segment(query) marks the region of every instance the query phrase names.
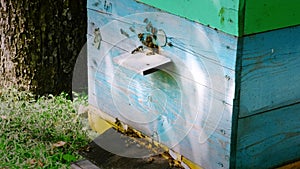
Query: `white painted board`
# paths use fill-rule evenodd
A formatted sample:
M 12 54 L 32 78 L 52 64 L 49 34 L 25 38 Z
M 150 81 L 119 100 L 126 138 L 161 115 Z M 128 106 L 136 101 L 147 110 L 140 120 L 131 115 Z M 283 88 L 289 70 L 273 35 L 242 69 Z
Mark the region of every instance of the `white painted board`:
M 124 54 L 114 58 L 113 61 L 117 64 L 121 66 L 130 70 L 132 70 L 142 75 L 146 75 L 148 71 L 152 70 L 153 69 L 161 67 L 166 64 L 171 62 L 171 59 L 165 56 L 159 54 L 149 55 L 145 53 L 137 53 L 133 54 L 129 53 L 126 53 Z

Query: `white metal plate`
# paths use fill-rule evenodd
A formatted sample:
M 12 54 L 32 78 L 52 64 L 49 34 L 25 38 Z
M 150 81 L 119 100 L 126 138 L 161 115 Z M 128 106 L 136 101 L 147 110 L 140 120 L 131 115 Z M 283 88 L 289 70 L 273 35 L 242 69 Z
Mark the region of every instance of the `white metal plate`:
M 144 53 L 137 53 L 133 54 L 127 53 L 122 55 L 121 55 L 113 59 L 115 63 L 123 67 L 134 71 L 140 74 L 145 75 L 148 70 L 154 69 L 171 62 L 171 59 L 165 56 L 157 54 L 152 55 L 148 55 Z

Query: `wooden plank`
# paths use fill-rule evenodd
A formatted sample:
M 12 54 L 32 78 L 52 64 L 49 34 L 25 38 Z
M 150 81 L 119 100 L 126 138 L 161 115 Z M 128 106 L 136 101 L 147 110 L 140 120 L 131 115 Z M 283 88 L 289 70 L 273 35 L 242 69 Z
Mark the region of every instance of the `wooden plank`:
M 190 1 L 182 0 L 178 0 L 175 2 L 171 0 L 158 1 L 152 0 L 137 0 L 145 3 L 179 16 L 190 19 L 194 21 L 198 22 L 204 25 L 207 25 L 233 35 L 238 35 L 238 16 L 239 0 L 224 1 L 198 0 L 188 0 Z
M 71 165 L 71 169 L 101 169 L 88 160 L 81 160 L 72 164 Z
M 80 166 L 79 166 L 76 164 L 71 164 L 70 168 L 73 169 L 81 169 Z
M 222 31 L 231 35 L 240 36 L 263 32 L 286 27 L 298 25 L 300 24 L 298 9 L 299 7 L 297 0 L 282 1 L 280 0 L 269 0 L 265 1 L 255 0 L 243 0 L 221 1 L 223 2 L 216 1 L 204 0 L 200 1 L 196 0 L 191 0 L 187 1 L 181 0 L 177 0 L 175 3 L 170 0 L 161 1 L 147 0 L 137 0 L 139 1 L 148 4 L 157 8 L 171 13 L 200 23 Z M 156 11 L 156 9 L 149 7 L 151 6 L 141 4 L 134 1 L 127 1 L 124 3 L 119 3 L 114 0 L 89 0 L 87 4 L 87 9 L 95 10 L 104 13 L 123 16 L 141 12 L 145 12 Z M 238 32 L 239 24 L 244 24 L 244 31 Z M 238 22 L 239 15 L 246 22 L 244 23 Z M 242 7 L 245 8 L 245 13 L 243 13 Z
M 195 126 L 181 143 L 173 148 L 173 150 L 178 152 L 184 155 L 185 157 L 199 165 L 201 164 L 201 167 L 208 169 L 229 168 L 230 150 L 230 145 L 231 129 L 229 124 L 228 127 L 230 128 L 224 128 L 225 124 L 219 124 L 218 128 L 212 128 L 214 131 L 210 137 L 204 142 L 199 141 L 199 133 L 203 132 L 203 129 L 199 128 Z M 226 123 L 226 116 L 221 118 L 222 123 Z M 231 111 L 232 107 L 228 107 L 223 111 Z M 207 127 L 205 130 L 208 131 Z M 226 114 L 228 113 L 224 113 L 224 115 Z
M 117 0 L 88 0 L 87 3 L 87 9 L 94 10 L 102 13 L 111 14 L 109 15 L 123 16 L 130 15 L 135 13 L 148 12 L 153 12 L 158 10 L 153 8 L 147 5 L 144 5 L 140 3 L 136 3 L 136 1 L 134 0 L 126 0 L 121 3 Z
M 230 114 L 232 107 L 228 107 L 226 112 L 220 112 L 220 117 L 216 116 L 216 120 L 220 122 L 218 126 L 213 126 L 213 123 L 207 123 L 206 121 L 207 119 L 214 120 L 208 117 L 209 110 L 204 110 L 199 113 L 198 118 L 194 123 L 195 128 L 192 128 L 184 139 L 183 138 L 175 137 L 172 133 L 167 135 L 165 134 L 160 134 L 160 137 L 166 137 L 163 143 L 171 145 L 177 145 L 168 141 L 171 140 L 179 141 L 182 139 L 184 140 L 180 143 L 177 148 L 181 150 L 180 152 L 188 158 L 194 160 L 202 166 L 208 161 L 207 158 L 209 158 L 211 163 L 206 165 L 207 168 L 215 168 L 221 164 L 225 167 L 227 165 L 226 161 L 228 161 L 229 152 L 229 148 L 231 128 L 231 118 Z M 110 93 L 104 94 L 110 89 L 105 87 L 107 83 L 104 83 L 98 87 L 101 89 L 97 95 L 99 100 L 104 103 L 96 106 L 102 110 L 110 114 L 131 125 L 135 128 L 145 133 L 150 136 L 152 135 L 152 131 L 155 130 L 155 126 L 148 124 L 133 123 L 132 120 L 137 118 L 135 117 L 140 114 L 140 113 L 127 110 L 123 106 L 121 111 L 114 103 L 112 97 L 110 100 L 109 97 Z M 186 131 L 189 129 L 188 126 L 193 124 L 193 120 L 184 116 L 183 116 L 186 120 L 184 124 L 181 122 L 176 121 L 173 125 L 173 130 L 178 131 L 177 127 L 181 128 Z M 173 107 L 174 105 L 167 104 L 165 109 L 168 111 L 161 110 L 161 114 L 174 111 L 177 106 Z M 207 140 L 204 141 L 204 143 L 199 143 L 200 133 L 209 134 Z M 198 158 L 199 154 L 195 152 L 205 152 L 206 155 L 202 158 Z M 125 106 L 126 102 L 124 99 L 121 99 L 119 104 Z M 118 83 L 120 88 L 124 85 Z M 220 163 L 220 159 L 224 160 L 224 162 Z M 193 101 L 191 109 L 195 103 Z M 156 111 L 160 106 L 156 106 Z M 134 87 L 129 90 L 134 90 Z M 115 113 L 120 111 L 120 114 Z M 144 112 L 147 113 L 146 109 Z M 126 118 L 121 118 L 125 116 Z M 192 114 L 187 112 L 185 113 Z M 161 138 L 162 141 L 164 138 Z M 223 104 L 222 102 L 219 104 Z M 188 100 L 185 101 L 189 102 Z M 180 110 L 180 104 L 179 107 Z
M 89 10 L 88 54 L 89 74 L 89 103 L 109 115 L 117 118 L 147 135 L 174 149 L 204 168 L 229 168 L 229 157 L 231 126 L 231 113 L 234 94 L 236 48 L 237 38 L 222 33 L 176 16 L 161 12 L 155 13 L 151 12 L 132 14 L 127 16 L 128 12 L 112 12 L 112 14 L 98 12 L 93 10 Z M 137 33 L 146 33 L 151 21 L 152 28 L 165 31 L 167 37 L 167 41 L 173 44 L 169 46 L 161 46 L 159 54 L 169 57 L 173 64 L 169 64 L 160 71 L 144 76 L 138 74 L 114 63 L 113 59 L 124 54 L 129 53 L 142 43 L 138 39 Z M 119 11 L 125 10 L 118 8 L 128 4 L 135 9 L 136 2 L 131 0 L 124 0 L 113 7 Z M 101 39 L 101 43 L 95 43 L 96 39 Z M 183 32 L 190 32 L 184 35 Z
M 184 159 L 188 158 L 198 163 L 206 164 L 206 168 L 222 168 L 228 165 L 229 154 L 228 149 L 229 151 L 229 142 L 224 142 L 220 139 L 218 138 L 223 137 L 230 137 L 230 133 L 225 133 L 229 130 L 224 131 L 226 130 L 217 131 L 211 136 L 207 142 L 203 143 L 200 143 L 196 141 L 199 140 L 198 135 L 201 131 L 200 131 L 196 127 L 195 131 L 190 133 L 188 137 L 190 138 L 182 141 L 185 142 L 189 140 L 188 144 L 192 144 L 195 146 L 191 146 L 186 149 L 186 145 L 184 149 L 179 145 L 178 145 L 172 149 L 175 150 L 181 153 L 188 154 L 190 153 L 184 153 L 188 151 L 195 152 L 190 156 L 186 156 Z M 102 146 L 101 147 L 107 150 L 111 150 L 112 149 L 107 147 L 115 147 L 114 144 L 120 145 L 119 140 L 115 138 L 113 140 L 111 135 L 115 135 L 113 134 L 105 134 L 110 136 L 109 137 L 110 142 L 105 141 L 101 141 L 105 143 L 101 143 L 97 144 Z M 93 111 L 94 115 L 98 115 L 100 117 L 104 116 L 103 112 L 100 112 L 99 109 L 96 109 L 91 106 L 90 108 L 94 110 Z M 202 151 L 206 150 L 211 153 L 206 153 L 205 158 L 204 158 L 197 153 Z M 182 161 L 186 164 L 190 164 L 189 167 L 193 167 L 196 168 L 195 165 L 196 164 L 192 164 L 186 160 Z M 225 152 L 219 151 L 217 153 L 222 153 L 218 155 L 217 156 L 215 150 L 221 150 L 225 148 L 226 147 L 227 147 Z M 218 144 L 211 144 L 214 142 L 221 143 L 220 145 Z M 117 152 L 116 153 L 114 149 L 111 153 L 115 152 L 115 154 L 121 154 Z M 214 163 L 208 163 L 211 161 L 217 161 Z M 206 158 L 210 158 L 210 161 L 207 161 Z M 120 151 L 121 149 L 119 148 L 115 148 Z M 113 119 L 109 121 L 113 121 L 115 119 Z M 195 140 L 192 143 L 191 140 Z M 103 144 L 109 144 L 106 146 Z M 190 148 L 194 148 L 191 151 Z M 225 163 L 222 163 L 224 159 Z M 107 119 L 111 119 L 106 117 L 105 117 Z M 222 121 L 226 121 L 225 119 Z
M 129 4 L 134 4 L 134 0 L 124 0 L 124 3 L 118 3 L 115 7 L 117 11 L 126 11 L 126 13 L 121 15 L 117 13 L 110 14 L 100 13 L 96 11 L 88 9 L 88 35 L 94 35 L 95 28 L 111 25 L 113 34 L 108 33 L 105 39 L 109 40 L 112 35 L 120 37 L 119 40 L 134 36 L 141 32 L 145 31 L 147 24 L 143 22 L 146 19 L 152 23 L 152 25 L 160 29 L 167 29 L 168 42 L 176 44 L 177 43 L 179 48 L 186 48 L 190 50 L 185 51 L 201 57 L 212 55 L 212 56 L 205 58 L 217 62 L 222 62 L 219 64 L 231 70 L 235 69 L 237 38 L 196 23 L 159 11 L 149 7 L 145 9 L 144 5 L 138 6 L 139 11 L 131 9 L 126 10 L 127 8 L 122 9 L 123 4 L 134 6 Z M 189 31 L 191 33 L 188 35 L 181 33 Z M 217 58 L 211 54 L 217 53 L 219 57 Z M 117 42 L 111 41 L 108 42 L 114 44 Z M 194 45 L 194 49 L 190 48 Z M 155 19 L 160 17 L 160 20 Z M 199 40 L 203 41 L 200 44 Z
M 224 92 L 224 87 L 232 91 L 225 94 L 228 99 L 226 99 L 226 103 L 232 104 L 234 89 L 234 68 L 235 54 L 236 52 L 233 47 L 236 42 L 236 38 L 232 37 L 228 37 L 216 32 L 212 32 L 208 29 L 206 33 L 201 31 L 204 27 L 198 29 L 192 22 L 190 26 L 184 26 L 189 24 L 182 21 L 171 21 L 175 23 L 181 22 L 183 24 L 177 26 L 185 31 L 185 29 L 192 29 L 198 36 L 192 35 L 188 37 L 180 35 L 180 31 L 176 30 L 175 33 L 171 27 L 167 27 L 168 31 L 169 40 L 173 43 L 174 47 L 166 47 L 161 50 L 162 54 L 167 52 L 166 56 L 171 58 L 172 60 L 177 59 L 177 64 L 180 64 L 181 70 L 174 72 L 188 78 L 192 78 L 197 82 L 205 86 L 216 85 L 217 83 L 207 84 L 208 81 L 204 79 L 212 79 L 210 81 L 221 80 L 226 82 L 218 83 L 218 85 L 226 83 L 227 80 L 230 83 L 220 89 L 217 89 L 221 87 L 211 87 L 218 92 Z M 128 32 L 130 38 L 127 38 L 120 33 L 120 29 L 124 29 L 129 26 L 123 22 L 114 20 L 104 27 L 103 29 L 108 29 L 109 27 L 110 32 L 102 33 L 102 45 L 108 45 L 101 48 L 109 50 L 113 47 L 116 54 L 111 55 L 118 55 L 123 52 L 130 52 L 140 45 L 136 34 Z M 102 56 L 107 54 L 104 49 L 99 52 L 91 55 L 95 56 L 99 55 Z M 96 13 L 91 12 L 91 20 L 94 18 L 102 18 Z M 163 26 L 170 25 L 170 23 L 166 23 L 160 22 Z M 207 36 L 209 36 L 214 39 L 212 44 L 210 39 L 209 41 Z M 174 20 L 174 18 L 168 18 L 173 16 L 168 16 L 165 20 Z M 138 23 L 130 19 L 125 20 L 131 20 L 132 23 Z M 96 62 L 101 62 L 102 60 L 97 59 Z M 145 16 L 143 16 L 139 20 L 143 20 Z M 94 51 L 92 47 L 88 51 Z M 193 77 L 187 77 L 192 74 L 193 74 Z M 196 37 L 200 39 L 192 40 Z M 181 72 L 184 69 L 190 72 L 185 71 Z M 225 42 L 222 41 L 223 37 Z M 156 13 L 155 15 L 152 17 L 156 17 Z M 143 28 L 139 28 L 140 31 Z M 125 41 L 122 43 L 119 41 Z M 174 56 L 169 56 L 171 54 Z
M 254 35 L 244 38 L 243 50 L 242 55 L 243 59 L 242 63 L 241 84 L 241 94 L 240 103 L 241 111 L 239 115 L 241 118 L 274 109 L 291 104 L 296 103 L 300 101 L 300 82 L 300 76 L 298 76 L 300 65 L 300 50 L 299 46 L 300 42 L 300 26 L 298 26 Z
M 238 132 L 237 151 L 236 168 L 250 169 L 251 168 L 271 168 L 275 167 L 280 166 L 289 162 L 299 160 L 300 156 L 300 127 L 300 114 L 299 112 L 300 108 L 300 104 L 296 104 L 284 108 L 278 109 L 268 112 L 244 118 L 238 121 Z

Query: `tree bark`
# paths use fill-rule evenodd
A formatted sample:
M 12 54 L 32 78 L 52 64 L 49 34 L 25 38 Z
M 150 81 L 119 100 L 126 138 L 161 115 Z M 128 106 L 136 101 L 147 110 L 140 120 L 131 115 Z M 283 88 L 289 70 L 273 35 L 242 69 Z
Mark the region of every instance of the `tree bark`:
M 0 43 L 1 47 L 0 52 L 0 86 L 5 86 L 12 85 L 26 90 L 30 90 L 39 95 L 48 93 L 57 94 L 63 91 L 70 93 L 72 89 L 72 72 L 78 55 L 82 47 L 86 41 L 86 0 L 0 0 L 0 32 L 1 38 Z

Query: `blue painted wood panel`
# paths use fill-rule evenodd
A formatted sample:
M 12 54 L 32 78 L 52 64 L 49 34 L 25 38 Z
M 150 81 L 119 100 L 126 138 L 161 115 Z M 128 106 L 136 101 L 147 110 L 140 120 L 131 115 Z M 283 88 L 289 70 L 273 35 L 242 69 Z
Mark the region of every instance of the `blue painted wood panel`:
M 97 107 L 102 111 L 121 120 L 173 149 L 204 168 L 229 168 L 229 163 L 232 104 L 233 104 L 235 75 L 235 62 L 237 38 L 216 31 L 201 25 L 173 15 L 167 14 L 150 7 L 131 0 L 115 1 L 117 0 L 106 1 L 113 4 L 112 10 L 107 10 L 103 7 L 92 5 L 99 1 L 89 1 L 88 8 L 88 36 L 89 94 L 89 103 Z M 173 63 L 166 66 L 162 70 L 146 76 L 142 76 L 114 63 L 113 59 L 125 53 L 129 53 L 141 44 L 136 34 L 148 32 L 149 24 L 156 29 L 162 30 L 166 33 L 168 42 L 172 43 L 172 46 L 162 46 L 159 53 L 170 58 Z
M 237 102 L 239 107 L 238 117 L 234 119 L 236 123 L 234 131 L 237 140 L 233 137 L 232 144 L 236 144 L 236 149 L 232 149 L 232 154 L 237 156 L 232 161 L 232 165 L 236 168 L 263 168 L 272 168 L 299 159 L 300 139 L 300 111 L 299 99 L 300 101 L 299 83 L 297 83 L 300 79 L 298 75 L 300 64 L 300 26 L 297 26 L 253 35 L 244 37 L 241 41 L 238 54 L 241 60 L 241 72 L 240 83 L 236 86 L 240 89 L 240 94 Z
M 130 1 L 126 0 L 122 2 L 114 0 L 88 0 L 87 3 L 87 9 L 91 10 L 95 10 L 106 14 L 112 14 L 116 16 L 127 16 L 133 14 L 145 12 L 157 12 L 158 10 L 154 8 L 147 5 L 143 5 L 132 0 Z
M 300 78 L 299 74 L 300 68 L 300 26 L 296 26 L 264 33 L 248 36 L 243 39 L 243 50 L 241 53 L 242 57 L 241 88 L 241 94 L 240 103 L 241 111 L 239 115 L 240 117 L 244 117 L 252 115 L 277 108 L 300 101 Z
M 236 168 L 250 169 L 254 168 L 258 168 L 262 169 L 267 168 L 274 168 L 289 162 L 299 160 L 300 156 L 300 104 L 296 104 L 286 107 L 282 108 L 249 117 L 243 118 L 239 120 L 237 150 Z
M 293 160 L 299 159 L 299 129 L 300 113 L 299 115 L 300 87 L 298 72 L 300 65 L 300 26 L 293 27 L 237 38 L 217 31 L 191 21 L 164 12 L 133 0 L 88 0 L 88 67 L 89 89 L 89 103 L 104 112 L 119 119 L 177 152 L 204 168 L 211 169 L 236 167 L 237 168 L 269 168 Z M 173 63 L 162 67 L 160 71 L 143 76 L 116 64 L 113 59 L 124 54 L 128 54 L 141 44 L 138 37 L 139 33 L 151 33 L 158 30 L 164 31 L 166 35 L 166 41 L 173 45 L 160 45 L 159 54 L 171 59 Z M 242 67 L 236 71 L 236 64 Z

